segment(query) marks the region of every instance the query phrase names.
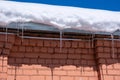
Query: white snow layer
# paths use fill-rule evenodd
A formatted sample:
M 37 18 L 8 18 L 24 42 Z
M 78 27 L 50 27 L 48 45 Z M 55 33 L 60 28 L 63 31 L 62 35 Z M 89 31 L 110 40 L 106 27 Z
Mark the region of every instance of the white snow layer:
M 10 1 L 0 1 L 0 23 L 4 23 L 9 24 L 11 22 L 20 22 L 18 21 L 27 22 L 32 21 L 41 23 L 46 24 L 53 25 L 54 27 L 58 27 L 60 29 L 71 28 L 80 29 L 78 30 L 95 31 L 101 31 L 110 32 L 114 31 L 118 29 L 120 29 L 120 12 L 109 11 L 103 10 L 89 9 L 83 8 L 71 7 L 63 6 L 47 5 L 43 4 L 29 3 L 16 2 Z

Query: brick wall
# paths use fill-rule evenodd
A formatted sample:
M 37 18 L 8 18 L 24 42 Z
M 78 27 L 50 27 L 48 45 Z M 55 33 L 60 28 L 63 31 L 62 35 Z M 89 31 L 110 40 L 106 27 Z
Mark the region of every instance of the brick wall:
M 102 40 L 98 40 L 100 41 L 96 41 L 96 51 L 98 60 L 99 70 L 99 74 L 101 74 L 100 77 L 101 80 L 120 80 L 120 41 L 114 41 L 114 43 L 113 45 L 112 41 Z M 114 45 L 114 47 L 112 46 Z
M 120 48 L 120 42 L 118 41 L 114 41 L 114 47 L 111 46 L 112 42 L 110 41 L 95 40 L 94 42 L 89 40 L 74 41 L 72 40 L 67 41 L 62 41 L 62 48 L 60 52 L 60 41 L 58 40 L 51 40 L 31 39 L 22 39 L 14 35 L 8 34 L 7 36 L 3 34 L 0 34 L 0 80 L 119 80 L 120 78 L 120 54 L 119 56 Z M 113 59 L 111 56 L 115 53 Z

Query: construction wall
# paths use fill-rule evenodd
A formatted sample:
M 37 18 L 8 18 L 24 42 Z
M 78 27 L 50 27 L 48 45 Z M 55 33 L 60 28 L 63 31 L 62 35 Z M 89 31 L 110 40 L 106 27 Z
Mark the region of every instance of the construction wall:
M 12 34 L 0 34 L 0 80 L 120 80 L 120 42 L 118 41 L 114 41 L 114 44 L 112 41 L 108 40 L 96 40 L 92 41 L 88 40 L 75 41 L 71 40 L 62 41 L 62 48 L 60 48 L 60 41 L 58 40 L 52 40 L 32 39 L 23 39 L 19 37 Z

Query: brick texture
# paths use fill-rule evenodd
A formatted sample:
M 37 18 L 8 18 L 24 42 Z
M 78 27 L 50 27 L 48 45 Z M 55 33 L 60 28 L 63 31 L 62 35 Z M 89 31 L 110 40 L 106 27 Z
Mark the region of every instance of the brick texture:
M 61 52 L 60 49 L 60 41 L 58 40 L 51 40 L 31 39 L 22 39 L 14 35 L 7 35 L 8 38 L 6 40 L 6 35 L 0 34 L 0 80 L 120 80 L 120 54 L 120 42 L 118 41 L 114 41 L 114 47 L 112 47 L 110 39 L 109 41 L 105 40 L 96 40 L 93 42 L 85 40 L 77 41 L 63 41 L 62 46 Z M 95 44 L 94 46 L 91 44 Z

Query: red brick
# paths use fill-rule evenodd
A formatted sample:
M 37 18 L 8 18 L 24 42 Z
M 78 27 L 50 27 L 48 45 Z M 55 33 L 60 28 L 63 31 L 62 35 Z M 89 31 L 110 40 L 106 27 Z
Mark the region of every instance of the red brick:
M 87 62 L 87 60 L 81 60 L 81 65 L 88 65 Z
M 27 70 L 23 70 L 23 74 L 26 75 L 36 75 L 37 74 L 37 70 L 32 69 L 34 70 L 27 69 L 29 70 L 25 69 Z
M 25 39 L 22 41 L 22 45 L 27 46 L 29 45 L 29 39 Z
M 104 43 L 103 42 L 105 41 L 101 40 L 97 40 L 96 46 L 103 46 Z
M 37 46 L 39 46 L 39 47 L 43 46 L 43 40 L 37 40 Z
M 32 52 L 33 51 L 33 47 L 24 47 L 26 48 L 26 52 Z
M 48 54 L 44 53 L 43 53 L 39 54 L 40 59 L 41 58 L 43 58 L 47 59 L 52 58 L 52 55 L 49 53 L 50 54 L 46 53 Z
M 46 59 L 45 62 L 47 64 L 53 64 L 55 62 L 50 59 Z
M 53 73 L 53 75 L 67 75 L 67 72 L 65 71 L 59 70 L 55 70 Z
M 29 45 L 32 46 L 36 46 L 37 44 L 37 40 L 35 39 L 30 39 L 29 41 Z
M 31 78 L 29 79 L 34 80 L 45 80 L 45 77 L 43 76 L 31 76 Z
M 107 65 L 103 64 L 101 64 L 101 68 L 103 69 L 107 69 Z
M 94 49 L 88 49 L 88 53 L 92 55 L 93 53 L 94 55 Z
M 36 58 L 32 58 L 31 60 L 30 58 L 30 63 L 33 64 L 37 64 L 38 62 Z
M 39 70 L 39 75 L 47 75 L 45 76 L 50 75 L 52 74 L 51 70 Z
M 82 53 L 82 50 L 80 49 L 75 49 L 75 53 L 79 53 L 78 54 Z
M 120 48 L 120 41 L 117 41 L 116 47 L 119 48 Z
M 34 48 L 32 47 L 25 47 L 27 53 L 28 52 L 32 52 Z
M 57 41 L 51 41 L 51 47 L 58 47 L 58 45 Z
M 68 53 L 68 49 L 66 48 L 62 48 L 62 51 L 60 52 L 64 53 Z
M 80 59 L 82 57 L 80 55 L 74 54 L 68 54 L 68 58 L 71 59 Z
M 16 62 L 17 64 L 21 64 L 23 61 L 23 59 L 21 58 L 16 58 Z
M 8 42 L 13 43 L 15 42 L 15 35 L 8 35 Z
M 57 67 L 54 68 L 55 72 L 56 70 L 59 71 L 63 70 L 61 65 L 60 67 L 59 64 L 55 64 L 57 65 L 53 65 Z
M 110 64 L 117 63 L 118 62 L 117 59 L 107 59 L 107 63 Z
M 16 75 L 23 75 L 23 71 L 24 70 L 17 68 L 15 72 L 16 72 Z
M 67 63 L 66 59 L 64 60 L 65 59 L 60 59 L 60 64 L 63 65 Z
M 84 70 L 87 71 L 93 71 L 94 70 L 94 66 L 92 67 L 84 67 Z M 95 65 L 95 67 L 96 67 L 96 66 Z
M 92 48 L 92 42 L 90 41 L 86 41 L 85 44 L 85 48 Z
M 18 76 L 17 75 L 16 80 L 30 80 L 30 76 Z
M 110 70 L 108 69 L 113 69 L 113 65 L 107 65 L 107 69 Z
M 111 52 L 111 48 L 106 48 L 108 47 L 104 48 L 104 52 L 106 53 L 110 53 Z
M 72 43 L 72 48 L 77 48 L 78 46 L 78 42 L 74 41 Z
M 6 38 L 5 34 L 0 34 L 0 41 L 5 41 L 6 39 Z
M 60 53 L 60 48 L 55 48 L 55 53 Z M 61 49 L 62 49 L 62 48 L 61 47 Z
M 9 58 L 8 61 L 9 64 L 14 64 L 15 63 L 15 59 L 13 58 Z
M 87 72 L 89 71 L 87 71 L 85 71 L 81 74 L 84 76 L 92 76 L 90 77 L 95 76 L 95 73 L 92 71 Z
M 13 46 L 11 50 L 13 52 L 17 52 L 19 48 L 17 47 L 19 46 Z
M 25 52 L 25 46 L 20 46 L 19 49 L 20 52 Z
M 68 51 L 68 53 L 73 54 L 75 53 L 75 49 L 73 49 L 69 48 Z
M 74 77 L 68 76 L 61 76 L 61 79 L 59 80 L 74 80 Z
M 88 60 L 87 63 L 89 66 L 95 66 L 96 65 L 94 60 Z
M 51 61 L 53 62 L 51 63 L 55 64 L 59 64 L 60 61 L 57 59 L 55 59 Z
M 8 55 L 10 53 L 9 49 L 3 49 L 3 52 L 1 53 L 6 54 Z
M 74 65 L 80 65 L 80 60 L 73 60 Z
M 40 47 L 33 47 L 33 51 L 36 52 L 40 52 Z
M 7 67 L 3 67 L 2 65 L 2 67 L 0 66 L 0 73 L 2 74 L 3 73 L 6 73 L 7 71 Z M 3 72 L 1 73 L 1 70 Z
M 13 75 L 9 75 L 7 79 L 8 80 L 14 80 L 15 77 Z
M 65 41 L 64 43 L 64 47 L 70 48 L 71 46 L 71 42 L 69 41 Z
M 80 71 L 76 71 L 78 70 L 74 71 L 67 71 L 67 75 L 72 76 L 80 76 L 81 75 Z
M 115 76 L 114 80 L 120 80 L 120 76 Z
M 39 50 L 42 51 L 40 52 L 47 53 L 48 49 L 44 47 L 43 47 Z
M 75 77 L 75 80 L 88 80 L 88 77 Z
M 68 65 L 72 65 L 73 64 L 73 60 L 69 60 L 68 58 L 67 63 Z
M 51 41 L 47 40 L 44 40 L 44 46 L 46 47 L 50 47 L 51 45 Z
M 103 44 L 104 42 L 104 46 L 109 47 L 111 46 L 111 42 L 106 40 L 104 40 Z
M 45 62 L 46 64 L 45 59 L 40 59 L 39 57 L 38 62 L 40 64 L 45 64 Z
M 7 80 L 6 77 L 7 79 L 7 74 L 5 73 L 1 73 L 0 76 L 0 78 L 4 78 L 0 80 Z
M 113 64 L 114 69 L 119 69 L 120 71 L 120 64 L 118 63 L 114 63 L 116 64 Z
M 15 41 L 15 45 L 21 45 L 22 43 L 22 42 L 20 38 L 16 38 Z
M 54 49 L 52 48 L 48 48 L 48 53 L 54 53 Z
M 98 80 L 98 77 L 89 77 L 89 80 Z
M 87 55 L 82 55 L 82 58 L 85 59 L 94 59 L 94 57 L 95 56 L 91 55 L 85 54 Z
M 6 42 L 0 42 L 0 48 L 4 48 L 3 47 L 5 43 Z
M 30 59 L 28 58 L 22 58 L 23 60 L 24 65 L 25 64 L 29 64 L 30 63 Z
M 118 70 L 108 70 L 108 74 L 111 75 L 119 75 L 120 77 L 120 71 Z
M 60 80 L 60 77 L 58 76 L 45 76 L 45 80 Z
M 55 54 L 54 53 L 53 58 L 59 59 L 63 59 L 67 58 L 67 54 Z
M 99 58 L 111 58 L 111 55 L 108 53 L 98 53 L 97 56 Z
M 106 62 L 106 60 L 104 59 L 99 59 L 99 63 L 105 64 Z
M 102 47 L 97 47 L 96 51 L 97 49 L 97 52 L 104 52 L 104 48 Z
M 84 54 L 88 54 L 88 49 L 82 49 L 82 53 Z
M 81 41 L 77 44 L 79 44 L 79 48 L 85 48 L 85 42 L 83 41 Z
M 104 76 L 104 80 L 114 80 L 114 77 L 112 76 Z
M 25 53 L 24 56 L 28 58 L 38 58 L 39 54 L 35 53 Z
M 0 52 L 1 54 L 2 50 L 0 47 Z
M 63 66 L 62 69 L 68 71 L 72 70 L 76 70 L 77 69 L 76 66 L 70 65 L 65 65 L 67 66 Z
M 10 53 L 9 56 L 12 57 L 24 57 L 26 55 L 24 53 L 12 52 L 14 53 Z

